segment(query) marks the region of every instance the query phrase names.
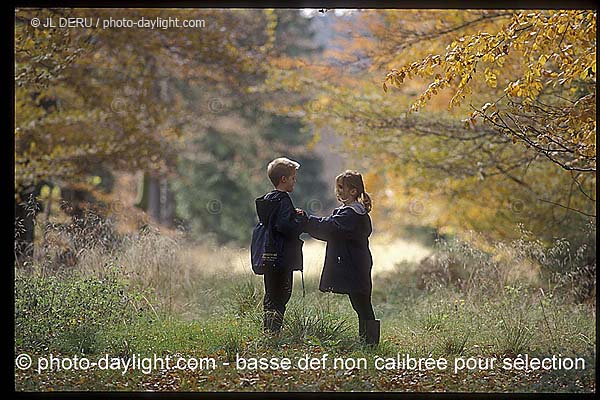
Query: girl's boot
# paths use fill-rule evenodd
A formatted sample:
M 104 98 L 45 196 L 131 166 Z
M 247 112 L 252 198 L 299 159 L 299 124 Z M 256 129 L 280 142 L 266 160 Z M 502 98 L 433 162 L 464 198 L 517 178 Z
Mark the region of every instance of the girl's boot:
M 380 338 L 380 320 L 366 320 L 366 344 L 371 345 L 378 345 Z
M 359 337 L 361 342 L 365 343 L 369 345 L 378 345 L 380 337 L 380 320 L 359 320 Z

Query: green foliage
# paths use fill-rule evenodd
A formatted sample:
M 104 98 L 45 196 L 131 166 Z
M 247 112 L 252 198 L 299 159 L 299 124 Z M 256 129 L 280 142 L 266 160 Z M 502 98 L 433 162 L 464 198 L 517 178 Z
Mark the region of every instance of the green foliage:
M 28 275 L 24 273 L 18 273 L 15 280 L 15 327 L 16 347 L 29 350 L 42 349 L 70 354 L 86 354 L 98 352 L 98 340 L 115 326 L 127 325 L 141 319 L 151 319 L 150 309 L 144 302 L 145 296 L 141 293 L 133 291 L 115 272 L 109 272 L 102 277 L 69 275 L 63 276 Z
M 321 163 L 315 156 L 299 151 L 278 153 L 274 141 L 268 141 L 270 148 L 257 149 L 248 139 L 232 132 L 224 133 L 209 131 L 204 137 L 195 141 L 195 148 L 208 153 L 208 159 L 198 157 L 181 159 L 179 170 L 182 178 L 176 185 L 178 210 L 181 216 L 190 221 L 194 233 L 200 238 L 213 234 L 219 243 L 233 242 L 248 245 L 252 227 L 256 223 L 255 198 L 273 189 L 266 173 L 266 165 L 273 159 L 283 154 L 302 163 L 297 175 L 297 190 L 291 195 L 297 207 L 305 207 L 313 199 L 321 199 L 326 206 L 327 200 L 322 193 L 328 193 L 327 186 L 322 180 L 312 178 L 320 175 Z M 276 126 L 264 127 L 266 133 L 278 132 L 280 146 L 289 139 L 296 138 L 300 133 L 296 130 L 280 129 Z
M 232 242 L 244 245 L 249 243 L 251 229 L 256 222 L 254 199 L 273 189 L 266 173 L 266 167 L 272 159 L 285 156 L 300 162 L 295 192 L 291 195 L 297 207 L 307 208 L 317 199 L 320 203 L 319 211 L 332 205 L 330 184 L 322 182 L 322 161 L 307 146 L 312 139 L 312 134 L 298 116 L 283 115 L 277 110 L 269 110 L 264 104 L 270 100 L 270 95 L 251 89 L 264 83 L 265 77 L 261 73 L 238 76 L 248 90 L 241 94 L 237 91 L 223 91 L 213 100 L 221 108 L 212 110 L 214 115 L 186 139 L 186 147 L 179 156 L 178 167 L 179 178 L 175 186 L 178 214 L 189 222 L 195 235 L 202 240 L 210 236 L 220 243 Z M 292 18 L 297 12 L 289 10 L 275 12 L 284 22 L 277 26 L 277 38 L 273 44 L 275 53 L 298 52 L 313 53 L 311 38 L 314 33 L 309 31 L 307 37 L 291 39 L 292 32 L 306 28 L 308 23 L 302 18 Z M 203 93 L 189 92 L 191 98 L 200 99 Z M 284 102 L 292 102 L 296 100 L 294 96 L 287 96 Z
M 439 240 L 436 244 L 434 253 L 422 261 L 417 269 L 418 287 L 433 289 L 443 287 L 452 287 L 468 295 L 498 294 L 517 282 L 527 282 L 527 284 L 564 297 L 577 302 L 588 301 L 594 297 L 596 232 L 594 224 L 590 223 L 570 241 L 565 238 L 557 238 L 548 246 L 538 239 L 530 232 L 523 230 L 519 238 L 511 241 L 496 241 L 487 245 L 481 236 L 472 232 L 469 240 L 457 237 L 447 240 Z
M 372 352 L 358 346 L 357 318 L 346 296 L 319 293 L 317 275 L 307 279 L 306 298 L 302 298 L 297 281 L 280 337 L 270 338 L 262 334 L 261 277 L 249 275 L 248 254 L 221 247 L 190 247 L 150 229 L 123 238 L 95 217 L 63 227 L 47 225 L 39 256 L 51 262 L 15 270 L 15 353 L 47 354 L 186 355 L 232 361 L 237 353 L 252 357 L 342 356 L 353 357 L 390 356 L 410 352 L 411 356 L 499 356 L 524 352 L 545 357 L 555 354 L 585 357 L 586 371 L 485 372 L 336 370 L 242 372 L 220 366 L 214 371 L 157 371 L 124 375 L 110 371 L 35 373 L 15 369 L 16 390 L 291 391 L 556 391 L 585 392 L 596 391 L 595 220 L 568 217 L 576 209 L 592 215 L 596 208 L 586 203 L 595 188 L 595 174 L 567 173 L 550 160 L 540 161 L 540 153 L 513 145 L 513 137 L 478 123 L 502 107 L 548 132 L 561 125 L 553 138 L 573 153 L 559 161 L 569 168 L 591 168 L 591 134 L 595 69 L 595 38 L 593 49 L 589 38 L 595 31 L 595 13 L 554 11 L 515 13 L 498 10 L 410 10 L 364 11 L 366 35 L 353 35 L 350 53 L 373 60 L 373 68 L 413 59 L 426 61 L 408 67 L 426 77 L 441 64 L 428 53 L 460 55 L 461 60 L 443 60 L 459 97 L 484 88 L 480 112 L 467 119 L 468 129 L 448 115 L 433 112 L 399 116 L 420 88 L 402 86 L 385 94 L 371 81 L 383 72 L 374 70 L 359 76 L 316 65 L 290 62 L 293 72 L 279 67 L 287 61 L 270 56 L 309 54 L 315 49 L 306 36 L 309 22 L 286 10 L 201 11 L 197 13 L 215 23 L 197 32 L 155 31 L 141 35 L 122 31 L 31 30 L 32 10 L 18 10 L 16 17 L 16 168 L 17 188 L 48 180 L 84 181 L 98 163 L 123 168 L 178 169 L 179 212 L 189 220 L 199 241 L 212 234 L 218 242 L 247 243 L 255 216 L 252 200 L 271 188 L 264 169 L 272 158 L 285 155 L 301 162 L 294 200 L 298 208 L 317 198 L 327 210 L 330 185 L 320 182 L 321 164 L 307 148 L 316 143 L 311 126 L 328 126 L 345 135 L 354 154 L 371 162 L 376 173 L 367 175 L 367 187 L 377 189 L 376 210 L 389 210 L 379 216 L 392 225 L 399 219 L 413 218 L 420 225 L 476 227 L 486 238 L 457 236 L 439 244 L 434 255 L 420 264 L 400 263 L 394 271 L 374 273 L 373 300 L 376 317 L 382 320 L 382 344 Z M 53 238 L 74 247 L 79 258 L 69 274 L 51 269 L 61 265 Z M 508 30 L 517 36 L 505 37 L 511 52 L 490 56 L 489 46 Z M 555 101 L 541 111 L 526 99 L 544 100 L 548 88 L 569 101 Z M 404 200 L 414 200 L 415 188 L 432 195 L 421 202 L 403 209 Z M 528 223 L 528 230 L 512 236 L 506 231 L 517 221 Z M 496 95 L 508 87 L 504 103 L 490 104 L 486 95 Z M 442 92 L 433 85 L 424 99 L 431 105 Z M 539 199 L 562 203 L 563 209 L 540 206 Z M 277 89 L 267 93 L 253 89 L 267 81 Z M 308 96 L 312 102 L 308 111 L 294 108 Z M 105 11 L 129 17 L 143 11 Z M 122 90 L 124 103 L 115 102 L 114 89 Z M 79 11 L 46 10 L 41 16 L 56 12 L 77 15 Z M 23 221 L 17 221 L 15 234 L 25 230 Z M 548 122 L 545 112 L 562 112 Z M 573 128 L 581 128 L 581 135 L 569 135 Z M 513 240 L 489 241 L 500 235 Z M 538 79 L 548 87 L 538 92 Z M 566 42 L 554 47 L 562 34 Z
M 222 347 L 226 354 L 227 360 L 230 362 L 235 361 L 236 354 L 239 353 L 242 347 L 242 344 L 240 336 L 238 332 L 231 330 L 227 330 L 223 338 L 223 343 Z
M 84 183 L 96 167 L 103 166 L 133 172 L 139 169 L 163 173 L 174 169 L 183 129 L 200 106 L 186 102 L 186 91 L 210 84 L 212 93 L 228 88 L 243 86 L 237 77 L 258 72 L 265 51 L 255 53 L 256 48 L 264 44 L 274 26 L 267 27 L 265 14 L 260 10 L 229 11 L 225 10 L 97 9 L 51 10 L 17 9 L 15 26 L 15 164 L 16 192 L 42 181 Z M 30 23 L 32 18 L 85 17 L 100 20 L 143 17 L 149 19 L 164 17 L 166 12 L 172 18 L 210 20 L 203 29 L 103 29 L 99 27 L 84 29 L 33 28 Z
M 245 282 L 237 284 L 234 289 L 233 306 L 234 304 L 234 312 L 241 317 L 248 316 L 257 315 L 262 323 L 262 295 L 261 291 L 257 286 L 255 280 L 251 279 Z
M 40 277 L 19 272 L 17 278 L 16 351 L 42 355 L 52 351 L 69 355 L 78 354 L 83 346 L 86 355 L 107 353 L 113 356 L 130 357 L 134 354 L 151 357 L 155 354 L 177 356 L 213 357 L 218 361 L 234 360 L 237 353 L 245 357 L 288 357 L 294 361 L 307 354 L 316 358 L 328 352 L 329 357 L 395 357 L 408 352 L 413 357 L 444 357 L 450 361 L 455 357 L 498 357 L 519 352 L 545 357 L 555 354 L 585 357 L 587 369 L 582 371 L 517 374 L 501 370 L 454 373 L 435 370 L 427 372 L 404 371 L 400 380 L 398 371 L 375 371 L 372 365 L 366 370 L 333 370 L 283 371 L 244 372 L 218 365 L 215 370 L 154 372 L 146 375 L 138 371 L 124 375 L 107 371 L 85 371 L 86 375 L 65 371 L 38 375 L 16 370 L 16 390 L 139 390 L 143 389 L 204 391 L 245 390 L 257 391 L 352 390 L 489 391 L 498 392 L 535 390 L 585 392 L 594 387 L 595 324 L 593 305 L 573 303 L 559 292 L 540 291 L 521 280 L 492 293 L 495 277 L 490 275 L 487 283 L 482 280 L 483 290 L 466 292 L 452 285 L 429 291 L 412 287 L 417 266 L 404 263 L 399 269 L 374 276 L 374 304 L 376 316 L 382 320 L 382 341 L 380 347 L 370 352 L 358 345 L 357 319 L 346 296 L 319 293 L 314 280 L 310 279 L 303 305 L 300 291 L 295 290 L 287 311 L 281 336 L 270 339 L 263 334 L 259 287 L 262 279 L 225 268 L 226 274 L 210 269 L 215 258 L 208 258 L 205 264 L 195 266 L 202 272 L 201 284 L 212 288 L 211 298 L 225 299 L 245 310 L 212 307 L 199 317 L 187 322 L 178 314 L 137 310 L 147 304 L 131 295 L 123 281 L 107 277 L 97 278 Z M 79 318 L 89 311 L 96 319 L 87 321 L 92 327 L 88 332 L 78 332 L 69 324 L 70 318 Z M 195 302 L 198 287 L 180 300 L 187 307 L 203 307 Z M 175 264 L 170 276 L 162 275 L 161 280 L 180 282 L 182 273 Z M 132 275 L 131 286 L 144 281 L 144 276 Z M 71 301 L 66 308 L 64 300 L 79 299 L 80 305 Z M 87 297 L 77 293 L 78 288 L 84 289 Z M 51 329 L 56 333 L 52 336 L 44 335 Z
M 340 342 L 347 334 L 351 329 L 349 319 L 344 316 L 338 316 L 328 313 L 321 307 L 317 307 L 313 304 L 311 308 L 307 310 L 297 306 L 286 312 L 285 323 L 285 328 L 292 341 L 300 342 L 301 343 L 305 341 L 320 346 L 329 345 Z
M 519 286 L 506 286 L 504 295 L 498 306 L 498 320 L 496 324 L 498 331 L 498 335 L 496 339 L 500 353 L 516 355 L 527 352 L 534 334 L 528 320 L 531 315 L 531 303 L 527 301 L 528 293 Z

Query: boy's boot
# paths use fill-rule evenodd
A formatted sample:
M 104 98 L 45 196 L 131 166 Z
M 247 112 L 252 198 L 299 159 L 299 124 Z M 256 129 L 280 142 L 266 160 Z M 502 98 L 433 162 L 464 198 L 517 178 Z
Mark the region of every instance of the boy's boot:
M 283 316 L 284 315 L 279 312 L 275 312 L 273 316 L 273 325 L 272 329 L 274 333 L 278 334 L 281 332 L 283 321 Z
M 271 333 L 275 330 L 274 325 L 274 313 L 271 311 L 266 311 L 264 314 L 264 332 L 267 333 Z
M 269 334 L 276 335 L 281 332 L 282 322 L 282 315 L 274 311 L 269 310 L 264 313 L 264 332 Z
M 365 320 L 366 326 L 366 345 L 378 345 L 380 337 L 380 320 Z

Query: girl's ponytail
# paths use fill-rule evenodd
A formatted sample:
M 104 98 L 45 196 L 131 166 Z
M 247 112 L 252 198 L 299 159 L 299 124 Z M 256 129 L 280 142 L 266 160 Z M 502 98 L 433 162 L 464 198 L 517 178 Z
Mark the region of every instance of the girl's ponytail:
M 363 191 L 359 196 L 357 200 L 364 206 L 367 211 L 367 213 L 371 211 L 372 207 L 372 201 L 370 195 L 365 191 Z

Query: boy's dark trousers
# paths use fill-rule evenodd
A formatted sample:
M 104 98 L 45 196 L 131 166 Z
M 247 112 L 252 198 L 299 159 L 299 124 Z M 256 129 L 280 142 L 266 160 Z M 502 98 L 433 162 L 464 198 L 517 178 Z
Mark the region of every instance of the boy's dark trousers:
M 282 268 L 274 271 L 265 271 L 264 276 L 265 293 L 263 302 L 264 312 L 264 328 L 265 332 L 276 333 L 280 331 L 282 326 L 284 314 L 286 309 L 286 305 L 290 299 L 292 291 L 293 279 L 293 269 Z

